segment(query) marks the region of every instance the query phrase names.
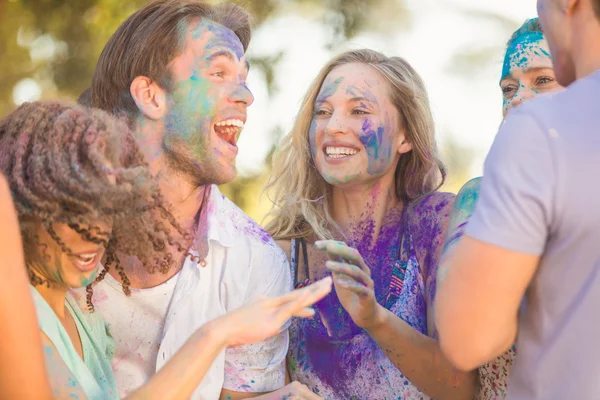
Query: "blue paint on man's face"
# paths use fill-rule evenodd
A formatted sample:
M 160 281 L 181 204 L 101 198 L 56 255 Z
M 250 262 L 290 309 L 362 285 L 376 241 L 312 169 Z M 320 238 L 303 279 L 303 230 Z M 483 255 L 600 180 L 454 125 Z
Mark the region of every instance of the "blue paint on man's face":
M 183 53 L 172 62 L 174 86 L 170 99 L 170 109 L 164 121 L 166 131 L 163 142 L 164 149 L 171 153 L 177 153 L 177 161 L 190 173 L 190 167 L 201 181 L 209 183 L 225 183 L 235 176 L 235 156 L 237 152 L 232 150 L 230 142 L 220 139 L 213 127 L 215 123 L 232 117 L 246 114 L 246 107 L 252 103 L 253 97 L 245 82 L 245 77 L 247 73 L 243 46 L 235 33 L 221 25 L 208 20 L 203 20 L 181 34 L 185 35 Z

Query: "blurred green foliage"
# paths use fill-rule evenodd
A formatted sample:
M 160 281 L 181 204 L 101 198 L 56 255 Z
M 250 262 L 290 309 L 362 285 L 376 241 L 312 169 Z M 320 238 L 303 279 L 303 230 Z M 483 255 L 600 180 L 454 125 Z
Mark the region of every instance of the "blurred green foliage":
M 0 116 L 10 112 L 15 106 L 13 95 L 15 86 L 24 79 L 32 79 L 41 87 L 41 98 L 55 98 L 76 99 L 89 85 L 97 59 L 109 37 L 128 16 L 149 1 L 142 0 L 0 0 L 0 52 L 2 59 L 0 66 Z M 331 48 L 365 31 L 385 34 L 410 27 L 411 19 L 404 0 L 231 0 L 247 8 L 253 16 L 255 29 L 271 18 L 286 14 L 293 14 L 319 21 L 329 27 L 330 34 L 327 45 Z M 242 208 L 252 216 L 260 220 L 269 207 L 265 198 L 259 202 L 260 191 L 269 173 L 268 169 L 258 174 L 240 177 L 234 182 L 223 187 L 223 191 Z M 264 75 L 270 95 L 277 90 L 273 85 L 277 72 L 277 64 L 281 57 L 281 53 L 274 56 L 250 59 L 254 69 L 258 67 Z M 454 166 L 465 171 L 470 162 L 470 157 L 454 159 Z

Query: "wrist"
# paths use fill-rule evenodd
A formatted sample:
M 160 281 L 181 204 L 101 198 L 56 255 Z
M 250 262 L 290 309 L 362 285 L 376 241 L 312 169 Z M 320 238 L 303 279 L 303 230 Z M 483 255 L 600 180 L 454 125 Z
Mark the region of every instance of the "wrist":
M 228 339 L 230 335 L 229 331 L 229 327 L 226 320 L 221 319 L 220 317 L 201 326 L 196 332 L 196 336 L 206 338 L 213 346 L 222 350 L 230 345 Z
M 369 321 L 368 325 L 363 327 L 367 332 L 372 333 L 377 331 L 386 326 L 389 318 L 389 311 L 379 304 L 377 304 L 374 314 L 373 318 Z

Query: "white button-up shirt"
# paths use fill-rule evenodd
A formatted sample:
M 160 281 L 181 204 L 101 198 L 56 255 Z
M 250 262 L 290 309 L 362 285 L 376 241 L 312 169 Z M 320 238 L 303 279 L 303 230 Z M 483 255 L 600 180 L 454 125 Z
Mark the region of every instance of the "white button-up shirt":
M 136 294 L 152 289 L 135 289 L 130 299 L 115 291 L 115 286 L 101 281 L 94 289 L 94 306 L 107 322 L 117 347 L 113 364 L 119 385 L 126 385 L 130 387 L 120 387 L 121 393 L 132 391 L 148 380 L 151 376 L 144 376 L 143 370 L 153 370 L 147 363 L 154 363 L 156 372 L 167 362 L 197 329 L 207 322 L 223 315 L 261 296 L 276 296 L 289 292 L 292 288 L 292 279 L 286 256 L 273 240 L 262 228 L 222 194 L 215 185 L 205 197 L 200 218 L 198 235 L 204 235 L 208 240 L 208 250 L 205 267 L 188 257 L 178 275 L 162 330 L 162 340 L 155 344 L 157 334 L 143 337 L 149 329 L 144 328 L 143 319 L 130 328 L 136 331 L 135 343 L 147 343 L 158 352 L 155 360 L 145 360 L 137 354 L 132 354 L 132 344 L 126 342 L 133 334 L 123 323 L 124 316 L 131 315 L 139 317 L 140 307 L 136 307 Z M 192 399 L 217 400 L 222 388 L 240 392 L 266 392 L 275 390 L 285 385 L 285 361 L 289 340 L 286 324 L 279 335 L 259 343 L 227 349 L 219 354 L 194 394 Z M 144 313 L 152 314 L 149 305 L 143 304 Z M 124 384 L 132 376 L 137 376 L 135 383 Z M 119 359 L 121 353 L 126 360 Z

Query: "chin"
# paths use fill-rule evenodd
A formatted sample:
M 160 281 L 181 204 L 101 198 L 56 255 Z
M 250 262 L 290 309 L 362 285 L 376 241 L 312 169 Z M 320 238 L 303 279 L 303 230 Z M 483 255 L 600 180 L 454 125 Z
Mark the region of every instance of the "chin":
M 324 173 L 320 173 L 324 180 L 329 184 L 336 187 L 346 187 L 354 185 L 360 182 L 360 173 L 352 174 L 354 173 L 344 174 L 329 174 L 326 172 L 322 172 Z
M 229 167 L 223 168 L 215 174 L 212 184 L 221 185 L 227 184 L 232 182 L 237 176 L 237 172 L 235 168 L 236 167 L 232 167 L 228 166 Z

